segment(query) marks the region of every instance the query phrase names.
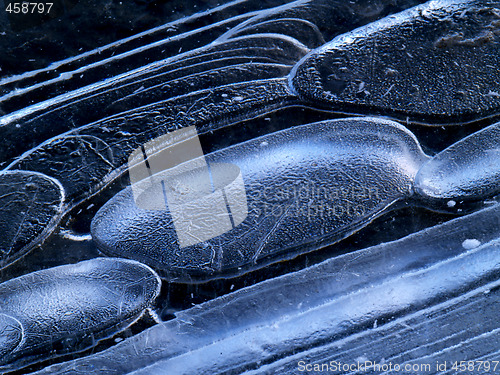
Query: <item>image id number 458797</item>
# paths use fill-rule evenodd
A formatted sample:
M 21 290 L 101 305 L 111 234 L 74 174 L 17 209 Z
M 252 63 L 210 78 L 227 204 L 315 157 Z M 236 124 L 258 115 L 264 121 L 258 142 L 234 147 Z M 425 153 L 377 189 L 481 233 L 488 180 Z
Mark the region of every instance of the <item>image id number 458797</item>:
M 492 361 L 485 360 L 485 361 L 476 360 L 474 361 L 468 361 L 452 362 L 451 369 L 457 372 L 470 372 L 485 371 L 489 373 L 495 372 L 500 370 L 500 366 L 499 365 L 500 361 L 496 360 Z
M 7 4 L 5 11 L 9 13 L 20 14 L 46 14 L 50 13 L 53 3 L 36 2 L 16 2 Z

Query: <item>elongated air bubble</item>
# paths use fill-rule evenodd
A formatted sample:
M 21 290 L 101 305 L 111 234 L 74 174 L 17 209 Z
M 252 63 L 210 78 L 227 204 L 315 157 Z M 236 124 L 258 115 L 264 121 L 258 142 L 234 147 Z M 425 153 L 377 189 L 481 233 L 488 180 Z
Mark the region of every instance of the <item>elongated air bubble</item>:
M 299 1 L 257 15 L 252 21 L 234 29 L 236 33 L 246 27 L 259 24 L 261 34 L 219 39 L 215 42 L 114 77 L 78 89 L 28 107 L 0 119 L 0 131 L 8 141 L 1 151 L 0 162 L 5 164 L 15 157 L 19 157 L 8 168 L 31 169 L 60 180 L 66 191 L 66 199 L 62 214 L 115 179 L 120 173 L 130 152 L 151 139 L 181 127 L 196 125 L 201 133 L 220 128 L 250 117 L 297 104 L 298 100 L 287 85 L 287 78 L 260 78 L 280 75 L 282 66 L 261 76 L 262 70 L 242 66 L 242 78 L 237 84 L 234 70 L 231 77 L 231 67 L 248 63 L 235 60 L 241 58 L 261 59 L 262 65 L 276 61 L 295 62 L 308 51 L 307 47 L 290 36 L 269 33 L 273 27 L 282 25 L 288 18 L 309 26 L 321 23 L 321 29 L 339 31 L 345 28 L 343 20 L 346 13 L 334 21 L 325 21 L 324 15 L 335 9 L 344 9 L 342 3 L 325 3 L 321 1 L 313 4 Z M 57 82 L 49 80 L 6 96 L 6 101 L 23 93 L 28 96 L 22 100 L 31 101 L 30 95 L 52 97 L 60 88 Z M 180 80 L 179 90 L 186 91 L 193 81 L 192 75 L 201 74 L 202 78 L 191 88 L 197 91 L 173 97 L 168 96 L 168 86 L 158 86 L 166 71 L 171 74 L 168 79 L 172 85 L 176 79 Z M 141 51 L 134 50 L 117 58 L 109 58 L 63 75 L 61 80 L 78 73 L 86 74 L 99 67 L 109 69 L 122 59 Z M 37 244 L 54 228 L 61 214 L 42 230 L 36 228 L 34 238 L 16 250 L 17 254 L 24 253 Z M 58 157 L 80 146 L 89 157 L 78 157 L 72 161 Z M 358 9 L 354 12 L 355 24 L 368 22 L 371 18 Z M 208 60 L 216 56 L 228 59 L 226 70 Z M 206 27 L 207 32 L 212 30 L 214 39 L 219 33 L 221 24 Z M 171 46 L 184 41 L 188 34 L 170 39 Z M 274 17 L 281 19 L 269 29 L 264 26 Z M 392 7 L 393 1 L 382 5 L 380 15 Z M 230 75 L 226 81 L 217 77 L 217 73 Z M 94 122 L 80 127 L 84 117 Z M 127 100 L 115 102 L 126 94 L 131 96 Z M 82 162 L 83 168 L 76 168 L 75 161 Z M 241 17 L 226 24 L 235 26 L 232 22 L 247 18 Z M 139 100 L 132 100 L 141 93 L 145 95 Z M 109 117 L 102 117 L 115 112 L 122 112 Z M 72 126 L 78 127 L 65 133 Z M 406 1 L 402 6 L 411 4 Z
M 298 40 L 310 48 L 317 47 L 325 43 L 323 36 L 316 25 L 304 19 L 292 18 L 280 18 L 282 19 L 264 21 L 256 24 L 252 24 L 246 27 L 239 29 L 237 27 L 232 35 L 226 34 L 225 38 L 260 33 L 276 33 L 290 36 Z
M 52 135 L 56 135 L 111 115 L 207 88 L 253 80 L 287 76 L 292 66 L 274 63 L 273 57 L 265 56 L 266 49 L 262 48 L 263 56 L 255 56 L 255 49 L 242 54 L 232 51 L 226 51 L 226 57 L 204 56 L 193 61 L 190 65 L 178 67 L 173 63 L 152 75 L 125 77 L 121 80 L 111 80 L 106 83 L 99 82 L 92 86 L 81 89 L 80 92 L 74 91 L 56 98 L 25 108 L 21 111 L 1 118 L 0 135 L 8 137 L 15 133 L 20 133 L 8 144 L 0 150 L 0 159 L 5 160 L 17 153 L 26 150 L 44 141 Z
M 314 0 L 310 1 L 298 0 L 269 9 L 260 12 L 251 18 L 245 20 L 219 37 L 218 40 L 225 40 L 255 27 L 259 28 L 267 25 L 273 30 L 279 30 L 283 28 L 281 32 L 286 35 L 290 34 L 295 35 L 296 30 L 285 29 L 286 23 L 290 20 L 301 20 L 304 25 L 310 23 L 312 29 L 320 29 L 323 39 L 330 40 L 336 36 L 395 12 L 403 10 L 424 2 L 426 0 L 384 0 L 375 2 L 367 0 L 345 2 L 341 0 Z M 303 35 L 296 38 L 308 46 L 309 38 Z M 298 28 L 295 25 L 289 28 Z
M 440 200 L 474 200 L 485 199 L 500 193 L 500 123 L 496 123 L 457 142 L 439 153 L 423 165 L 416 177 L 416 190 L 422 197 Z
M 246 196 L 236 195 L 243 206 L 245 202 L 249 215 L 238 225 L 221 235 L 194 245 L 181 248 L 175 228 L 175 218 L 167 199 L 167 210 L 149 210 L 141 208 L 135 200 L 132 187 L 125 189 L 101 208 L 92 221 L 92 235 L 101 250 L 106 253 L 140 260 L 160 270 L 165 277 L 185 281 L 198 278 L 202 280 L 252 270 L 270 262 L 289 258 L 300 252 L 309 251 L 341 239 L 367 224 L 398 201 L 406 199 L 411 193 L 415 174 L 426 158 L 414 136 L 402 126 L 390 121 L 372 118 L 334 120 L 306 125 L 267 135 L 205 156 L 209 165 L 233 164 L 240 169 Z M 181 202 L 194 214 L 200 202 L 189 200 Z M 155 181 L 161 181 L 170 174 L 175 174 L 175 169 L 153 175 Z M 189 192 L 190 184 L 172 184 L 172 189 Z M 191 234 L 196 235 L 197 226 L 193 224 Z M 182 170 L 189 162 L 175 167 Z
M 113 334 L 123 328 L 123 324 L 138 316 L 152 303 L 159 293 L 161 283 L 157 275 L 148 267 L 138 262 L 120 259 L 106 258 L 97 258 L 75 264 L 60 266 L 31 273 L 0 284 L 0 328 L 7 336 L 2 335 L 0 341 L 5 341 L 0 348 L 0 364 L 7 365 L 12 369 L 34 361 L 39 357 L 44 358 L 52 351 L 52 346 L 66 339 L 79 341 L 90 335 L 98 336 Z M 21 344 L 16 340 L 22 332 Z M 73 350 L 82 349 L 75 346 Z
M 14 99 L 14 104 L 8 103 L 9 109 L 13 106 L 24 107 L 21 103 L 26 103 L 33 99 L 39 99 L 42 93 L 47 97 L 52 97 L 68 89 L 68 87 L 82 86 L 116 74 L 125 71 L 122 75 L 127 76 L 131 69 L 143 70 L 145 63 L 147 68 L 154 68 L 156 64 L 148 64 L 152 58 L 177 56 L 180 48 L 185 52 L 207 44 L 213 41 L 217 36 L 256 14 L 255 9 L 262 9 L 262 4 L 257 1 L 244 3 L 244 9 L 241 8 L 242 2 L 238 0 L 220 6 L 213 9 L 174 21 L 158 27 L 95 49 L 65 60 L 53 63 L 47 68 L 4 79 L 0 83 L 3 92 L 9 89 L 12 91 L 0 99 L 4 101 Z M 282 0 L 268 6 L 278 5 L 287 0 Z M 17 87 L 22 87 L 21 91 L 12 89 Z M 21 100 L 16 100 L 19 95 L 23 96 Z M 150 44 L 144 44 L 146 39 Z M 68 74 L 59 74 L 66 71 Z
M 274 62 L 288 63 L 295 62 L 308 52 L 309 48 L 294 38 L 281 34 L 268 33 L 247 35 L 235 38 L 222 42 L 215 42 L 187 56 L 186 58 L 175 61 L 165 66 L 162 70 L 172 70 L 193 65 L 200 62 L 225 57 L 250 56 L 254 55 L 257 59 L 265 57 L 277 60 Z
M 500 96 L 498 92 L 500 57 L 498 25 L 500 19 L 495 7 L 499 5 L 496 1 L 460 0 L 454 1 L 442 0 L 428 2 L 422 5 L 388 17 L 338 37 L 308 54 L 296 65 L 290 76 L 291 85 L 301 98 L 335 111 L 343 112 L 391 114 L 406 120 L 431 124 L 462 123 L 497 116 L 500 112 Z
M 107 108 L 113 113 L 126 108 L 132 108 L 135 106 L 142 106 L 172 97 L 182 95 L 187 92 L 191 92 L 234 83 L 243 82 L 259 79 L 267 79 L 286 76 L 293 66 L 288 65 L 271 63 L 258 63 L 254 57 L 239 57 L 228 60 L 222 60 L 212 61 L 203 64 L 212 69 L 199 73 L 191 74 L 178 79 L 169 80 L 169 73 L 162 77 L 155 77 L 160 83 L 140 90 L 115 101 L 111 105 L 112 108 Z M 238 65 L 225 66 L 229 63 Z M 223 66 L 218 69 L 218 65 Z M 148 84 L 152 83 L 148 80 Z
M 100 118 L 114 114 L 119 108 L 123 111 L 131 108 L 112 106 L 112 102 L 145 87 L 157 85 L 163 74 L 187 64 L 191 65 L 215 59 L 208 55 L 209 51 L 222 54 L 247 48 L 247 57 L 257 61 L 271 63 L 275 58 L 294 64 L 308 51 L 304 45 L 285 35 L 269 34 L 277 24 L 281 25 L 289 19 L 311 27 L 316 34 L 315 24 L 328 38 L 346 31 L 348 27 L 363 25 L 389 12 L 408 7 L 419 2 L 415 0 L 383 1 L 373 13 L 364 0 L 358 4 L 347 4 L 342 1 L 330 1 L 316 0 L 310 3 L 300 0 L 273 8 L 243 15 L 194 30 L 189 22 L 199 19 L 221 20 L 222 14 L 216 10 L 173 22 L 175 30 L 165 30 L 165 26 L 140 35 L 147 35 L 165 32 L 169 37 L 161 41 L 127 51 L 122 50 L 134 42 L 134 37 L 59 63 L 54 63 L 54 67 L 69 72 L 54 79 L 38 83 L 10 93 L 1 99 L 6 101 L 19 99 L 22 105 L 14 106 L 18 111 L 0 119 L 0 133 L 12 140 L 0 150 L 0 159 L 5 160 L 15 156 L 19 150 L 25 151 L 52 136 L 83 124 L 84 120 L 96 121 Z M 259 36 L 252 35 L 227 40 L 243 29 L 257 25 L 266 33 Z M 137 61 L 149 61 L 151 57 L 142 60 L 151 50 L 160 49 L 161 60 L 137 68 Z M 261 9 L 262 5 L 245 2 L 245 9 L 257 8 Z M 96 56 L 107 50 L 110 57 L 100 61 Z M 222 31 L 230 28 L 227 35 L 210 44 Z M 123 70 L 123 65 L 129 67 L 127 72 L 108 78 L 112 74 Z M 237 2 L 232 5 L 226 4 L 220 8 L 237 8 L 241 5 Z M 39 71 L 45 74 L 54 73 L 49 69 Z M 71 71 L 67 65 L 75 65 L 75 70 Z M 68 84 L 74 90 L 67 93 Z M 35 135 L 30 128 L 39 129 Z M 87 77 L 96 77 L 94 81 L 89 81 Z M 281 5 L 279 1 L 268 6 Z M 16 129 L 23 126 L 22 134 Z M 32 74 L 28 73 L 26 77 L 29 81 Z M 40 103 L 41 98 L 50 99 Z M 14 109 L 3 109 L 9 113 Z M 39 131 L 42 125 L 45 131 Z
M 277 34 L 262 34 L 239 37 L 223 43 L 209 44 L 200 48 L 160 61 L 153 67 L 138 69 L 129 73 L 92 84 L 22 109 L 12 114 L 0 118 L 0 136 L 11 136 L 12 132 L 20 134 L 0 150 L 0 161 L 10 158 L 17 152 L 26 150 L 59 133 L 65 132 L 89 122 L 99 120 L 116 112 L 110 113 L 108 106 L 122 97 L 169 80 L 181 78 L 188 75 L 210 70 L 210 61 L 225 58 L 228 66 L 237 63 L 237 59 L 243 57 L 246 63 L 253 62 L 294 64 L 310 50 L 293 38 Z M 136 105 L 126 108 L 117 107 L 123 111 L 133 109 Z M 170 96 L 167 95 L 156 100 L 165 100 Z M 222 75 L 219 85 L 225 84 Z M 180 93 L 185 95 L 195 88 Z M 23 131 L 19 132 L 18 127 L 22 127 Z
M 51 142 L 45 143 L 25 154 L 6 168 L 13 170 L 23 170 L 37 172 L 58 179 L 64 187 L 67 201 L 78 200 L 82 195 L 93 192 L 92 186 L 101 183 L 105 177 L 116 168 L 113 161 L 112 151 L 109 146 L 99 138 L 85 135 L 81 136 L 70 136 L 58 138 Z
M 51 139 L 26 152 L 7 167 L 13 169 L 0 173 L 0 197 L 5 215 L 0 218 L 0 227 L 8 234 L 0 240 L 1 259 L 0 267 L 7 265 L 29 251 L 53 231 L 63 215 L 80 202 L 111 182 L 121 174 L 131 152 L 150 140 L 178 129 L 196 126 L 199 134 L 214 130 L 237 121 L 250 113 L 257 114 L 292 104 L 293 100 L 286 85 L 286 78 L 239 83 L 200 91 L 136 109 L 92 123 Z M 34 194 L 30 202 L 22 190 L 36 186 L 25 182 L 32 178 L 38 178 L 53 186 L 44 187 L 42 194 Z M 36 171 L 20 171 L 13 168 L 28 168 Z M 66 187 L 69 194 L 62 194 Z M 56 176 L 60 181 L 50 176 Z

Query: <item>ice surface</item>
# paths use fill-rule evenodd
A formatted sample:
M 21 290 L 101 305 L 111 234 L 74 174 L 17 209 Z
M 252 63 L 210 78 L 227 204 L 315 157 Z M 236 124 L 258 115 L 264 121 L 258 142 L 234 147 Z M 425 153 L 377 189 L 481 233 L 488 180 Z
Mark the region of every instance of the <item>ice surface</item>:
M 4 357 L 13 351 L 21 342 L 23 338 L 23 328 L 20 322 L 12 317 L 4 314 L 0 314 L 0 358 Z
M 496 92 L 499 75 L 500 55 L 498 26 L 500 19 L 497 1 L 471 0 L 441 1 L 428 2 L 400 13 L 392 15 L 336 38 L 308 54 L 294 68 L 291 74 L 292 85 L 300 96 L 325 107 L 347 112 L 374 111 L 385 115 L 392 114 L 411 121 L 433 124 L 456 122 L 460 123 L 498 115 L 500 108 L 500 96 L 487 95 L 491 92 Z
M 60 218 L 65 194 L 64 189 L 57 180 L 36 172 L 24 171 L 2 171 L 0 177 L 0 268 L 4 267 L 20 257 L 32 248 L 34 244 L 50 234 Z
M 161 283 L 157 275 L 148 267 L 138 262 L 112 258 L 97 258 L 75 264 L 66 265 L 34 272 L 0 284 L 0 332 L 2 333 L 0 343 L 0 370 L 14 369 L 48 357 L 57 353 L 53 348 L 62 345 L 62 352 L 77 351 L 96 344 L 96 340 L 114 333 L 124 328 L 150 306 L 159 293 Z
M 500 209 L 497 205 L 422 231 L 399 240 L 365 249 L 328 260 L 306 269 L 256 284 L 178 313 L 177 318 L 149 329 L 105 351 L 86 358 L 52 366 L 38 373 L 69 374 L 82 374 L 88 371 L 116 374 L 128 373 L 136 369 L 142 374 L 241 372 L 254 369 L 258 373 L 295 373 L 300 360 L 324 363 L 333 360 L 352 363 L 353 359 L 365 357 L 371 361 L 392 361 L 401 364 L 418 362 L 434 364 L 436 360 L 467 360 L 493 358 L 498 351 L 500 328 L 498 320 L 500 259 Z M 462 242 L 468 238 L 477 238 L 483 245 L 471 250 L 463 249 Z M 481 311 L 481 319 L 474 318 L 477 311 Z
M 424 197 L 434 200 L 440 200 L 444 199 L 477 200 L 484 199 L 500 193 L 500 123 L 496 123 L 466 137 L 436 155 L 423 166 L 416 176 L 416 191 Z
M 232 2 L 51 65 L 45 69 L 0 80 L 0 110 L 8 114 L 0 119 L 0 168 L 0 269 L 43 242 L 72 208 L 115 181 L 122 174 L 129 153 L 145 143 L 177 128 L 196 125 L 201 134 L 290 106 L 320 107 L 334 113 L 392 116 L 404 121 L 436 125 L 482 120 L 486 126 L 499 114 L 499 20 L 498 1 L 433 1 L 402 14 L 395 13 L 420 1 L 407 0 L 299 0 L 294 2 L 249 0 Z M 299 361 L 349 361 L 355 358 L 406 363 L 472 359 L 499 359 L 498 208 L 491 208 L 394 242 L 339 257 L 308 269 L 259 284 L 177 314 L 177 318 L 153 328 L 102 353 L 49 368 L 45 373 L 126 373 L 134 371 L 157 374 L 163 371 L 200 373 L 243 372 L 293 373 Z M 369 209 L 359 218 L 348 213 L 302 226 L 309 214 L 286 212 L 245 226 L 257 238 L 241 237 L 225 243 L 237 251 L 225 253 L 215 246 L 192 254 L 176 254 L 182 262 L 165 264 L 209 278 L 214 267 L 239 273 L 319 247 L 356 231 L 391 205 L 409 197 L 416 168 L 407 169 L 407 160 L 424 159 L 419 150 L 399 152 L 417 141 L 403 135 L 394 154 L 386 154 L 393 139 L 369 126 L 365 133 L 343 132 L 332 150 L 317 137 L 310 145 L 306 138 L 291 149 L 298 160 L 285 150 L 259 170 L 260 160 L 244 160 L 258 186 L 261 179 L 275 190 L 318 180 L 322 187 L 339 191 L 334 200 L 343 208 L 362 203 Z M 0 307 L 0 356 L 15 368 L 50 357 L 49 349 L 60 347 L 73 350 L 94 345 L 93 338 L 114 333 L 135 318 L 153 296 L 134 292 L 148 281 L 156 292 L 157 276 L 146 277 L 130 288 L 128 279 L 110 289 L 109 270 L 86 270 L 75 285 L 68 281 L 71 277 L 49 269 L 40 273 L 59 276 L 46 278 L 21 286 L 9 280 L 6 297 L 31 294 L 25 305 L 9 303 Z M 498 193 L 498 129 L 493 126 L 456 144 L 436 156 L 420 174 L 440 189 L 451 194 L 436 198 L 460 207 L 464 199 L 482 200 Z M 347 175 L 339 164 L 330 185 L 320 171 L 333 151 L 342 151 L 333 160 L 349 160 Z M 126 250 L 139 257 L 158 244 L 146 241 L 143 249 L 135 236 Z M 276 142 L 255 140 L 253 153 L 278 152 Z M 288 175 L 279 174 L 292 164 L 306 174 Z M 306 53 L 334 37 L 333 41 L 309 53 L 287 77 L 293 66 Z M 167 242 L 172 234 L 171 222 L 166 221 L 167 236 L 150 237 Z M 130 197 L 123 198 L 126 205 L 116 208 L 131 216 Z M 260 203 L 285 206 L 289 203 L 275 197 Z M 233 161 L 231 149 L 213 155 Z M 149 263 L 164 269 L 159 253 Z M 364 190 L 357 187 L 376 186 L 380 195 Z M 123 238 L 140 233 L 140 228 L 129 233 L 118 232 Z M 397 159 L 399 168 L 387 168 L 388 161 Z M 272 131 L 275 124 L 268 124 L 259 134 Z M 272 251 L 293 246 L 288 254 Z M 419 140 L 434 136 L 421 130 Z M 375 169 L 368 175 L 361 166 Z M 309 207 L 303 196 L 299 206 Z M 112 313 L 103 317 L 95 309 Z M 67 262 L 62 255 L 53 262 Z M 23 316 L 37 308 L 37 315 Z M 338 37 L 358 26 L 365 27 Z M 87 207 L 100 203 L 92 198 Z M 389 13 L 394 15 L 371 24 Z M 45 325 L 27 324 L 36 320 Z M 29 260 L 25 272 L 34 265 Z M 429 190 L 420 197 L 430 198 Z
M 0 99 L 8 113 L 0 119 L 0 137 L 7 139 L 0 151 L 0 165 L 7 170 L 30 170 L 58 180 L 66 193 L 59 219 L 78 204 L 112 183 L 124 173 L 126 160 L 132 151 L 152 139 L 182 127 L 197 126 L 199 133 L 206 133 L 248 118 L 296 105 L 320 105 L 321 99 L 313 102 L 301 94 L 296 96 L 297 84 L 291 87 L 287 74 L 295 63 L 322 41 L 317 33 L 329 38 L 388 14 L 415 5 L 416 1 L 389 1 L 349 3 L 323 0 L 301 1 L 285 4 L 281 0 L 260 5 L 250 1 L 246 6 L 248 13 L 239 16 L 235 9 L 242 9 L 238 3 L 227 4 L 228 19 L 222 19 L 219 9 L 173 23 L 178 30 L 172 31 L 168 40 L 155 39 L 164 32 L 164 28 L 151 31 L 152 42 L 141 47 L 132 38 L 104 47 L 101 61 L 98 57 L 102 50 L 94 51 L 56 64 L 51 68 L 4 80 L 0 83 L 6 91 L 14 82 L 20 89 L 5 93 Z M 30 230 L 22 220 L 12 220 L 12 225 L 21 227 L 21 232 L 31 231 L 31 238 L 13 244 L 18 255 L 24 254 L 37 245 L 56 227 L 57 219 L 49 225 L 41 224 Z M 0 194 L 9 206 L 16 203 L 9 200 L 7 190 L 0 183 Z M 170 50 L 155 57 L 155 62 L 145 63 L 159 47 Z M 329 106 L 330 111 L 345 112 L 344 106 Z M 295 77 L 303 73 L 305 80 L 309 79 L 308 71 L 295 70 Z M 368 89 L 365 82 L 356 82 L 358 88 Z M 491 95 L 484 102 L 496 103 L 496 97 Z M 317 91 L 323 89 L 319 83 L 311 81 Z M 311 32 L 310 36 L 301 36 L 299 30 Z M 45 74 L 51 79 L 44 81 L 39 78 Z M 57 68 L 65 71 L 53 77 Z M 394 97 L 390 103 L 400 103 Z M 42 199 L 35 204 L 45 203 Z

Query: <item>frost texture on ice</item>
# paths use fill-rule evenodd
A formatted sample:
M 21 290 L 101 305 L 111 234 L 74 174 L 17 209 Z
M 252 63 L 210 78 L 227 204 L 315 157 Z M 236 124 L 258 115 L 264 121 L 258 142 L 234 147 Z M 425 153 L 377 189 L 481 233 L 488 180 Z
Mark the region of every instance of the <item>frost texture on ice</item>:
M 144 310 L 150 306 L 159 293 L 161 281 L 151 268 L 135 261 L 113 258 L 97 258 L 75 264 L 64 265 L 27 274 L 0 284 L 0 299 L 2 303 L 0 307 L 0 371 L 11 370 L 59 354 L 54 348 L 66 341 L 66 351 L 77 351 L 95 345 L 97 340 L 115 333 L 124 328 L 141 315 Z
M 0 172 L 0 269 L 4 267 L 33 248 L 36 243 L 47 236 L 56 226 L 61 214 L 65 196 L 65 192 L 59 181 L 37 172 L 25 171 Z
M 472 121 L 498 116 L 500 100 L 497 87 L 499 62 L 497 1 L 434 1 L 368 25 L 373 20 L 410 4 L 406 1 L 382 1 L 368 10 L 365 2 L 301 0 L 288 4 L 280 0 L 264 3 L 277 8 L 262 10 L 262 1 L 237 1 L 175 23 L 173 34 L 160 37 L 161 29 L 141 35 L 156 41 L 130 50 L 134 37 L 53 66 L 45 70 L 0 82 L 2 108 L 11 114 L 0 118 L 0 137 L 5 140 L 0 155 L 0 214 L 0 268 L 9 264 L 43 241 L 57 226 L 61 217 L 75 206 L 119 177 L 129 153 L 149 140 L 181 127 L 196 125 L 202 133 L 292 105 L 318 106 L 338 113 L 383 115 L 433 125 Z M 423 360 L 497 359 L 498 337 L 498 207 L 462 218 L 391 244 L 382 245 L 328 261 L 316 267 L 263 283 L 178 314 L 178 318 L 136 336 L 101 354 L 52 368 L 87 373 L 97 368 L 129 372 L 131 364 L 144 372 L 167 371 L 214 372 L 234 369 L 290 373 L 298 359 L 313 360 L 367 358 L 366 354 L 407 363 Z M 438 199 L 482 199 L 498 193 L 498 125 L 494 125 L 438 154 L 422 171 L 417 192 L 426 199 L 439 190 Z M 0 354 L 5 355 L 18 346 L 24 322 L 0 310 Z M 224 255 L 214 251 L 192 265 L 186 264 L 200 254 L 182 254 L 180 268 L 190 267 L 206 272 L 226 267 Z M 249 254 L 230 253 L 229 262 L 240 263 L 234 256 L 259 261 L 274 244 L 264 236 L 263 244 Z M 464 252 L 464 238 L 480 242 Z M 366 26 L 343 35 L 322 46 L 326 40 L 362 25 Z M 288 228 L 274 238 L 275 242 L 285 241 Z M 480 324 L 474 321 L 477 311 L 483 312 Z M 382 179 L 377 183 L 394 188 L 389 181 Z M 150 63 L 166 50 L 163 60 Z M 350 233 L 345 222 L 340 224 L 346 235 Z M 305 229 L 296 221 L 289 228 Z M 313 247 L 325 244 L 310 238 Z M 374 218 L 378 206 L 365 219 Z M 153 254 L 152 263 L 157 262 L 160 254 Z M 89 332 L 88 325 L 76 333 Z M 216 362 L 217 368 L 203 367 Z M 428 348 L 423 354 L 418 345 Z
M 293 88 L 302 97 L 318 105 L 348 112 L 356 112 L 369 110 L 423 123 L 461 123 L 498 115 L 500 108 L 500 97 L 486 94 L 491 90 L 495 90 L 499 77 L 500 56 L 498 26 L 500 19 L 497 1 L 472 0 L 468 1 L 456 0 L 429 1 L 424 4 L 382 19 L 348 33 L 343 34 L 309 53 L 293 69 L 290 75 Z M 474 66 L 474 74 L 468 67 Z

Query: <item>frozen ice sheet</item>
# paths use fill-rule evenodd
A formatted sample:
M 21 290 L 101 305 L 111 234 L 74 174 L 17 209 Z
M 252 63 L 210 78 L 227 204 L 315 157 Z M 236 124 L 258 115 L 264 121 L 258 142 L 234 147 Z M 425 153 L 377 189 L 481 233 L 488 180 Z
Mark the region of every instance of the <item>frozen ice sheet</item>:
M 416 233 L 400 240 L 372 247 L 331 259 L 306 269 L 256 284 L 178 313 L 176 318 L 149 329 L 103 352 L 73 361 L 52 366 L 38 373 L 65 374 L 80 374 L 96 371 L 105 374 L 140 373 L 213 374 L 228 371 L 238 373 L 250 370 L 286 373 L 296 368 L 300 360 L 328 361 L 332 358 L 344 362 L 366 357 L 371 361 L 391 360 L 402 363 L 431 361 L 456 358 L 459 354 L 471 359 L 491 358 L 498 349 L 499 324 L 497 314 L 499 301 L 500 251 L 500 208 L 498 204 L 477 212 Z M 463 249 L 462 242 L 467 238 L 477 238 L 483 245 L 470 250 Z M 472 322 L 477 308 L 484 308 L 484 321 Z M 428 338 L 427 345 L 418 347 L 420 341 Z M 368 349 L 373 355 L 358 357 Z

